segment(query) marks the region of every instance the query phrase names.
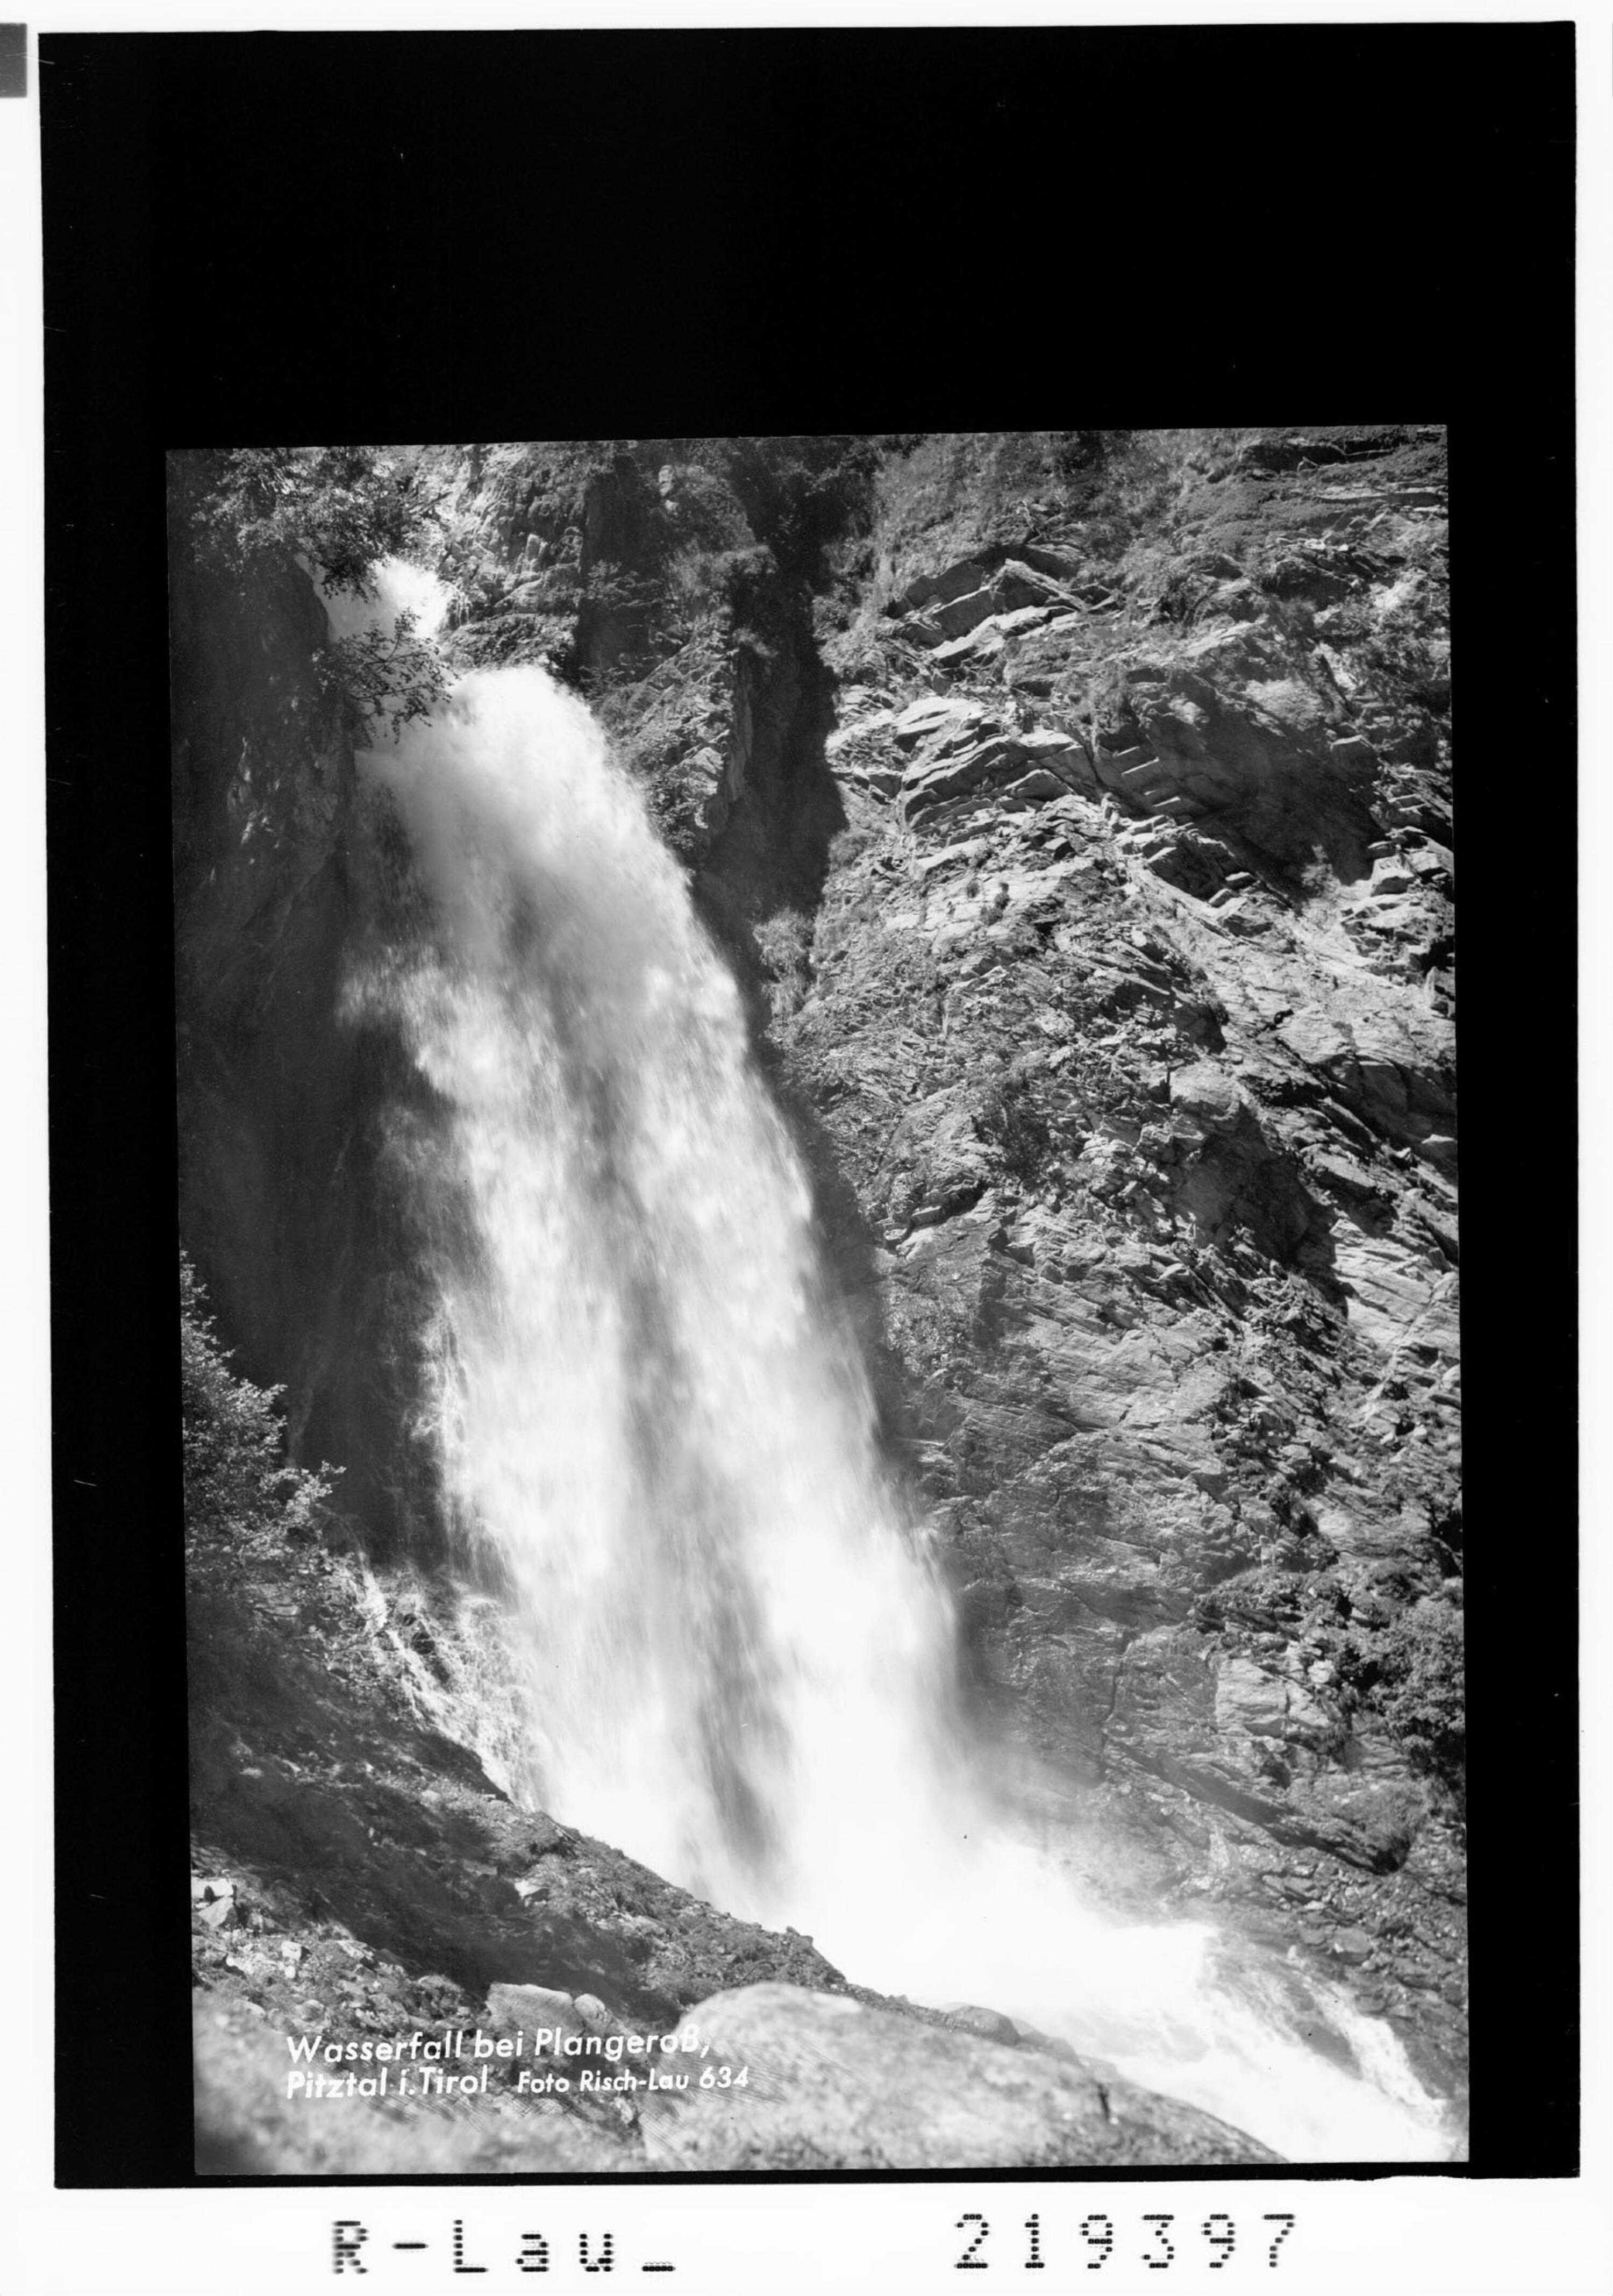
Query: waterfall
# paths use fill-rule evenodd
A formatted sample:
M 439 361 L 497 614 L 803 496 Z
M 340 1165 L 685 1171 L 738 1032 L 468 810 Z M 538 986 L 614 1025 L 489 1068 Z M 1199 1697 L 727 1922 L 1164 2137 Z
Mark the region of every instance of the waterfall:
M 403 815 L 431 922 L 418 946 L 392 953 L 386 993 L 422 1072 L 448 1109 L 449 1160 L 436 1251 L 441 1294 L 430 1345 L 434 1431 L 454 1513 L 503 1565 L 529 1660 L 535 1784 L 553 1806 L 724 1903 L 785 1903 L 838 1831 L 870 1824 L 890 1782 L 916 1774 L 921 1718 L 945 1708 L 950 1640 L 946 1599 L 878 1466 L 866 1379 L 821 1298 L 806 1183 L 778 1118 L 750 1070 L 740 996 L 694 920 L 683 882 L 585 709 L 533 667 L 466 678 L 444 718 L 369 761 Z
M 806 1175 L 749 1055 L 741 1000 L 635 791 L 585 707 L 530 665 L 465 676 L 441 712 L 361 759 L 365 783 L 406 835 L 410 889 L 355 964 L 348 1002 L 397 1028 L 442 1113 L 437 1128 L 397 1142 L 432 1283 L 425 1421 L 452 1521 L 502 1589 L 526 1714 L 521 1792 L 731 1912 L 806 1930 L 851 1978 L 918 1999 L 982 2001 L 1069 2038 L 1143 2082 L 1220 2113 L 1293 2158 L 1439 2158 L 1451 2141 L 1384 2025 L 1363 2050 L 1345 2006 L 1283 1970 L 1230 1980 L 1208 1924 L 1123 1925 L 1085 1905 L 1054 1856 L 1004 1832 L 969 1752 L 954 1690 L 954 1615 L 921 1519 L 880 1463 L 867 1374 L 819 1272 Z

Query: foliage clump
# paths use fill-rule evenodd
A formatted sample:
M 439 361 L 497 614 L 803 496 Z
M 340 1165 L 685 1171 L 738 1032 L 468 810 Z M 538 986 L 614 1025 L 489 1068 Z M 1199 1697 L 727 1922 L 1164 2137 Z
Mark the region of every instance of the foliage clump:
M 1461 1801 L 1465 1762 L 1465 1690 L 1463 1621 L 1461 1610 L 1449 1603 L 1424 1601 L 1383 1625 L 1356 1625 L 1337 1637 L 1329 1652 L 1349 1703 L 1371 1707 L 1404 1749 L 1413 1768 L 1443 1783 Z
M 176 455 L 171 462 L 172 499 L 176 526 L 195 558 L 218 573 L 240 578 L 264 562 L 303 559 L 327 593 L 370 596 L 374 569 L 386 559 L 417 554 L 438 524 L 438 512 L 415 466 L 405 456 L 388 456 L 368 447 L 318 448 L 263 447 L 202 451 Z
M 780 566 L 792 580 L 822 578 L 824 553 L 850 534 L 865 531 L 872 519 L 875 481 L 881 458 L 873 439 L 847 433 L 731 439 L 713 443 L 722 456 L 723 474 L 744 508 L 754 533 L 771 548 Z
M 258 447 L 186 453 L 170 458 L 170 507 L 174 543 L 180 558 L 209 582 L 239 594 L 302 568 L 328 596 L 375 597 L 375 571 L 385 560 L 419 556 L 441 521 L 415 462 L 365 447 L 318 448 Z M 390 623 L 336 638 L 315 653 L 321 684 L 343 709 L 355 739 L 372 738 L 375 721 L 396 738 L 405 723 L 429 716 L 446 694 L 446 676 L 436 650 L 419 637 L 416 617 L 405 611 Z
M 1041 1106 L 1028 1078 L 1010 1075 L 987 1087 L 974 1123 L 979 1137 L 996 1150 L 1005 1174 L 1027 1185 L 1039 1177 L 1052 1150 L 1053 1137 L 1046 1111 Z
M 410 611 L 397 614 L 389 631 L 378 624 L 333 641 L 315 657 L 323 685 L 338 698 L 348 717 L 349 732 L 356 741 L 373 740 L 373 724 L 377 724 L 396 741 L 407 723 L 430 717 L 447 694 L 446 675 L 438 652 L 418 636 L 418 618 Z
M 1459 1775 L 1465 1753 L 1464 1686 L 1464 1639 L 1462 1612 L 1448 1604 L 1425 1604 L 1400 1616 L 1375 1639 L 1373 1698 L 1391 1732 L 1405 1748 L 1414 1766 L 1453 1782 Z
M 340 1471 L 324 1464 L 314 1471 L 286 1464 L 284 1421 L 278 1406 L 283 1388 L 260 1388 L 233 1374 L 205 1304 L 206 1294 L 187 1256 L 180 1259 L 182 1409 L 186 1554 L 203 1578 L 282 1554 L 289 1544 L 311 1538 L 323 1513 Z

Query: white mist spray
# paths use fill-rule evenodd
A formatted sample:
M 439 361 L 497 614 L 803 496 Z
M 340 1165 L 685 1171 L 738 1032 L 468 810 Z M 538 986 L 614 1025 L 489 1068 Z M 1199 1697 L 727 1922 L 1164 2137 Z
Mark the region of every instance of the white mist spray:
M 446 1150 L 413 1163 L 417 1213 L 430 1234 L 438 1302 L 429 1341 L 432 1425 L 446 1495 L 465 1537 L 491 1553 L 511 1592 L 512 1644 L 526 1671 L 532 1798 L 732 1911 L 804 1928 L 853 1977 L 919 1999 L 979 1999 L 1064 2035 L 1142 2080 L 1220 2113 L 1294 2158 L 1429 2158 L 1445 2149 L 1437 2113 L 1396 2060 L 1393 2082 L 1360 2079 L 1312 2050 L 1290 2014 L 1213 1981 L 1208 1928 L 1119 1926 L 1085 1907 L 1051 1860 L 998 1831 L 954 1724 L 952 1611 L 926 1544 L 880 1466 L 866 1375 L 821 1288 L 804 1172 L 749 1060 L 738 992 L 695 919 L 684 882 L 587 711 L 533 666 L 466 676 L 445 711 L 364 760 L 402 817 L 422 900 L 420 929 L 373 958 L 351 993 L 389 1016 L 445 1110 Z

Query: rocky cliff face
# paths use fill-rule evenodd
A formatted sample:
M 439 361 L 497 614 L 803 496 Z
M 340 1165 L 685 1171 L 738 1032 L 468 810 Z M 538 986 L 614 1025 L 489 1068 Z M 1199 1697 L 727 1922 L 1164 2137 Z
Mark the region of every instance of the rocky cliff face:
M 1190 1907 L 1314 1958 L 1395 2023 L 1433 2084 L 1462 2082 L 1462 1589 L 1453 1077 L 1453 894 L 1443 436 L 1429 425 L 435 450 L 460 663 L 544 658 L 595 701 L 751 996 L 758 1054 L 813 1168 L 826 1251 L 878 1374 L 888 1440 L 937 1522 L 964 1622 L 970 1693 L 1033 1808 L 1093 1841 L 1093 1887 Z M 219 1086 L 192 1061 L 192 1128 L 213 1147 L 215 1264 L 228 1268 L 308 1172 L 363 1153 L 365 1074 L 350 1042 L 331 1053 L 341 1086 L 313 1122 L 270 1056 L 291 1015 L 245 1011 L 249 994 L 296 996 L 315 1037 L 343 898 L 346 765 L 313 738 L 285 791 L 266 791 L 247 736 L 227 814 L 198 831 L 186 946 L 207 1043 L 262 1046 L 263 1083 Z M 378 1341 L 377 1285 L 406 1283 L 406 1247 L 378 1183 L 340 1239 L 287 1209 L 307 1300 L 219 1300 L 238 1332 L 303 1333 L 275 1365 L 332 1458 L 371 1456 L 359 1484 L 405 1529 L 430 1517 L 344 1380 L 408 1382 Z M 299 603 L 287 597 L 208 737 L 224 758 L 264 680 L 296 703 Z M 267 873 L 252 855 L 252 807 L 283 800 Z
M 1425 431 L 1187 441 L 1119 554 L 1048 498 L 1005 537 L 1002 516 L 946 520 L 893 488 L 886 613 L 833 648 L 851 678 L 828 750 L 849 823 L 814 935 L 810 993 L 774 1026 L 790 1064 L 818 1106 L 865 1222 L 876 1308 L 901 1368 L 909 1446 L 952 1547 L 983 1696 L 1145 1844 L 1140 1864 L 1167 1898 L 1206 1897 L 1358 1972 L 1363 1999 L 1400 2019 L 1440 2061 L 1460 2054 L 1460 1525 L 1452 994 L 1453 878 L 1441 445 Z
M 381 1553 L 430 1540 L 436 1527 L 431 1486 L 401 1437 L 415 1388 L 410 1352 L 413 1247 L 403 1197 L 388 1168 L 381 1117 L 389 1103 L 432 1121 L 412 1065 L 385 1033 L 343 1013 L 342 992 L 364 882 L 383 860 L 357 814 L 350 723 L 318 660 L 329 635 L 326 612 L 309 578 L 294 565 L 261 562 L 231 583 L 194 566 L 177 537 L 170 576 L 180 1226 L 247 1375 L 285 1388 L 294 1453 L 344 1466 L 343 1503 Z

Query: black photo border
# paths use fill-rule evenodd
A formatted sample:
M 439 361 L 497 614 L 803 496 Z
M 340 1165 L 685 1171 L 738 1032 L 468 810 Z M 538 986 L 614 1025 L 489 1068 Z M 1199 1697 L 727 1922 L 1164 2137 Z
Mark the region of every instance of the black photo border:
M 163 455 L 185 445 L 1400 417 L 1448 423 L 1462 868 L 1463 1316 L 1468 1475 L 1474 2139 L 1470 2165 L 1429 2174 L 1563 2177 L 1576 2173 L 1578 2101 L 1575 1298 L 1573 1255 L 1520 1255 L 1514 1244 L 1520 1028 L 1560 1108 L 1576 1074 L 1572 804 L 1552 804 L 1556 863 L 1536 883 L 1518 865 L 1517 797 L 1572 784 L 1575 762 L 1574 27 L 1568 23 L 890 31 L 45 34 L 39 40 L 46 322 L 46 706 L 57 1724 L 57 2184 L 182 2186 L 192 2171 Z M 1571 1130 L 1551 1145 L 1553 1185 L 1572 1201 Z M 1519 1617 L 1519 1570 L 1538 1589 L 1539 1617 Z M 107 2095 L 139 2094 L 139 2112 L 106 2112 Z M 110 1892 L 84 1886 L 84 1842 Z

